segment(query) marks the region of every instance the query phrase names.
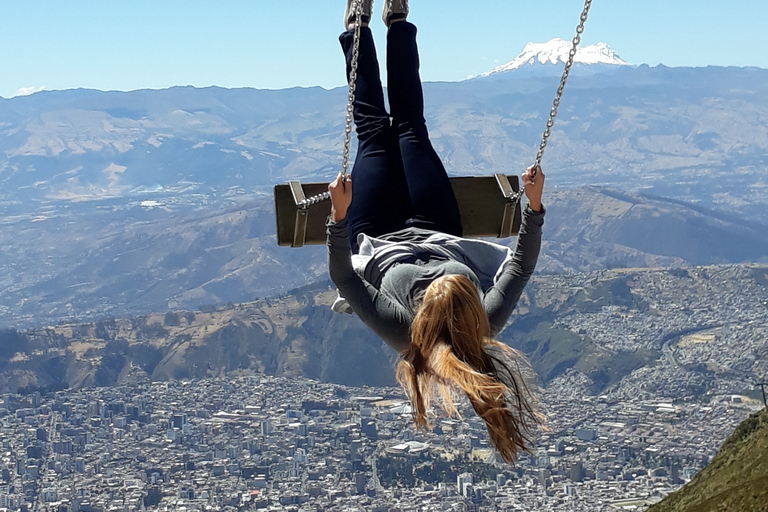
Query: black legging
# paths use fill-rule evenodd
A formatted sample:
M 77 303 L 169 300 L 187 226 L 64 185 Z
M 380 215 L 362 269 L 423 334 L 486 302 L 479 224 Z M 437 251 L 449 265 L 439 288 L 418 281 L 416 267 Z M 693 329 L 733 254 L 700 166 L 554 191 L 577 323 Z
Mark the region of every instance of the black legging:
M 419 59 L 416 41 L 416 27 L 407 21 L 393 23 L 387 34 L 387 59 L 388 93 L 392 119 L 386 110 L 374 43 L 370 29 L 363 26 L 361 33 L 354 113 L 358 143 L 358 149 L 352 172 L 353 186 L 352 202 L 347 211 L 351 248 L 357 253 L 357 234 L 362 233 L 372 236 L 379 236 L 411 226 L 462 236 L 460 213 L 445 168 L 430 142 L 424 117 L 423 93 L 419 73 Z M 353 32 L 347 31 L 341 35 L 340 40 L 347 62 L 347 77 L 350 71 L 353 45 Z

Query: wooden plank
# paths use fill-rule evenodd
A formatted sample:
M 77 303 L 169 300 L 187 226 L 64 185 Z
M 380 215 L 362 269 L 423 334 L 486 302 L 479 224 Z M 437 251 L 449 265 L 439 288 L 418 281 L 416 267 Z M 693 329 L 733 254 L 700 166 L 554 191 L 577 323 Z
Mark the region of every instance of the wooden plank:
M 501 231 L 506 201 L 494 176 L 482 177 L 452 177 L 451 181 L 461 213 L 464 235 L 468 237 L 498 237 Z M 278 246 L 302 246 L 295 239 L 297 208 L 291 186 L 286 183 L 274 186 L 274 195 Z M 306 234 L 302 245 L 317 245 L 326 243 L 325 221 L 330 212 L 330 201 L 324 201 L 310 206 L 307 211 Z M 310 197 L 327 191 L 328 183 L 308 183 L 301 185 L 305 196 Z M 518 234 L 521 218 L 521 212 L 519 203 L 514 212 L 514 219 L 512 223 L 512 235 Z M 515 191 L 519 190 L 518 176 L 507 176 L 510 184 Z

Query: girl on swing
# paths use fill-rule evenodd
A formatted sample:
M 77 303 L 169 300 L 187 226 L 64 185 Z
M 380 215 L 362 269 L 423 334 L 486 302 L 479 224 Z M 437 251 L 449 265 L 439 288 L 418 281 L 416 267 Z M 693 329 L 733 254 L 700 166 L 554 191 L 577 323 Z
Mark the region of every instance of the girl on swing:
M 462 238 L 461 217 L 446 170 L 431 144 L 426 127 L 415 26 L 407 21 L 408 0 L 385 0 L 382 17 L 387 27 L 387 75 L 390 112 L 386 110 L 373 38 L 369 26 L 373 0 L 364 0 L 354 110 L 358 147 L 351 178 L 342 183 L 341 174 L 329 186 L 332 208 L 327 224 L 328 263 L 330 276 L 348 305 L 364 323 L 402 356 L 396 376 L 413 404 L 415 424 L 420 428 L 429 428 L 427 413 L 435 385 L 439 387 L 446 413 L 458 413 L 450 395 L 452 387 L 462 390 L 479 416 L 485 421 L 490 439 L 503 458 L 511 463 L 521 451 L 528 449 L 541 419 L 519 368 L 528 364 L 522 355 L 492 338 L 504 327 L 537 263 L 544 213 L 541 201 L 544 175 L 530 168 L 522 175 L 527 202 L 515 251 L 489 242 Z M 354 0 L 348 0 L 344 20 L 347 30 L 340 37 L 349 76 L 354 47 Z

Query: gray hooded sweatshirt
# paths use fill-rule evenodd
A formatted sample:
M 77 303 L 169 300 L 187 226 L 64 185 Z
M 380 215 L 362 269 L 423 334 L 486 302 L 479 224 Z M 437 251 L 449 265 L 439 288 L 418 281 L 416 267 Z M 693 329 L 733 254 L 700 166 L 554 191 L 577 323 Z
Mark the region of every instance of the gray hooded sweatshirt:
M 421 299 L 430 283 L 441 276 L 458 274 L 468 277 L 477 287 L 491 326 L 491 334 L 495 335 L 503 329 L 536 266 L 541 244 L 541 231 L 546 210 L 535 212 L 526 207 L 523 212 L 522 224 L 514 253 L 504 246 L 482 240 L 462 238 L 442 233 L 416 228 L 408 228 L 376 238 L 362 234 L 358 235 L 359 253 L 353 255 L 350 250 L 346 219 L 338 222 L 327 221 L 327 241 L 329 273 L 343 300 L 361 320 L 389 345 L 400 353 L 410 346 L 410 327 Z M 339 310 L 338 300 L 333 309 Z

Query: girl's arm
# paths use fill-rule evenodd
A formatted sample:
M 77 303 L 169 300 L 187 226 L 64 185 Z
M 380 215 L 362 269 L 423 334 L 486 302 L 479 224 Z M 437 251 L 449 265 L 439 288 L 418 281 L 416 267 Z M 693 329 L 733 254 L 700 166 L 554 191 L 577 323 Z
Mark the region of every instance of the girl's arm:
M 484 307 L 489 317 L 492 335 L 495 335 L 503 329 L 509 317 L 516 306 L 527 283 L 535 269 L 541 246 L 541 230 L 544 220 L 545 210 L 541 203 L 545 175 L 540 168 L 536 169 L 536 176 L 533 165 L 522 175 L 522 179 L 529 205 L 523 210 L 523 217 L 514 256 L 505 266 L 502 275 L 491 289 L 486 292 L 484 299 Z
M 361 320 L 389 345 L 399 352 L 407 349 L 410 344 L 410 327 L 411 319 L 403 307 L 386 296 L 357 274 L 353 268 L 347 230 L 346 211 L 351 202 L 352 188 L 351 180 L 343 184 L 339 175 L 328 187 L 331 194 L 332 208 L 331 215 L 326 223 L 327 233 L 328 266 L 330 276 L 341 294 Z
M 514 255 L 512 259 L 506 263 L 501 276 L 493 287 L 486 291 L 483 304 L 489 318 L 492 334 L 495 335 L 503 329 L 509 317 L 516 306 L 525 287 L 535 269 L 541 246 L 541 232 L 545 211 L 540 205 L 540 212 L 534 212 L 528 207 L 524 210 L 522 223 Z

